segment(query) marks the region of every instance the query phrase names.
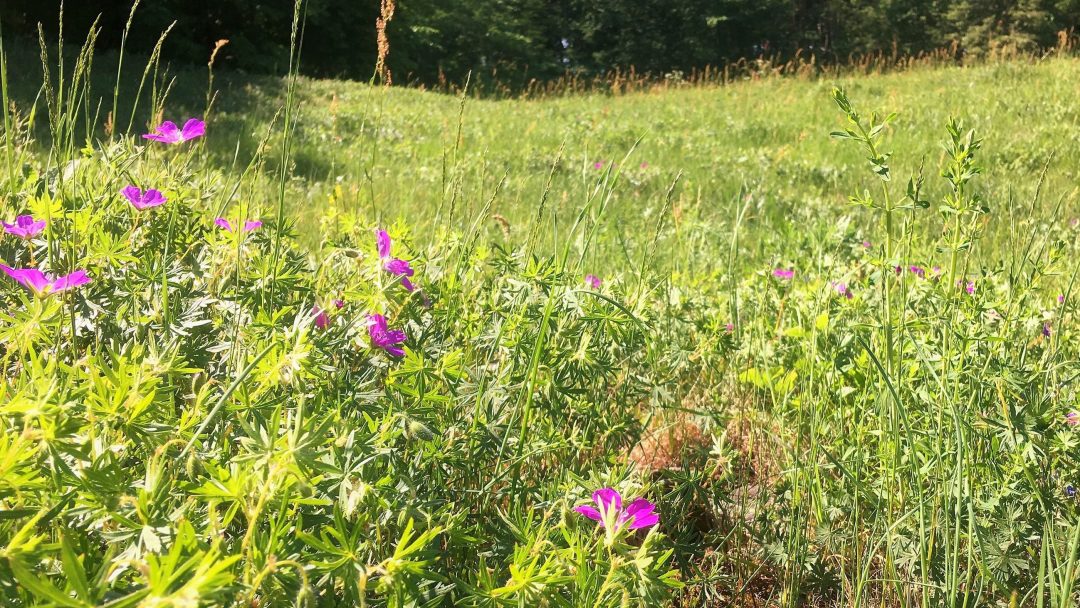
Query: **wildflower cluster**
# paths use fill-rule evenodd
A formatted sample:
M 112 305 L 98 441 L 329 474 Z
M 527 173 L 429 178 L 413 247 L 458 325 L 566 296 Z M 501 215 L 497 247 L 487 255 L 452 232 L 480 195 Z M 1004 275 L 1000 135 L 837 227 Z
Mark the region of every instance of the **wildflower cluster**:
M 498 597 L 523 605 L 536 601 L 535 583 L 572 605 L 667 601 L 680 585 L 654 504 L 641 498 L 624 506 L 614 488 L 597 491 L 599 510 L 576 509 L 601 523 L 601 531 L 579 519 L 569 530 L 560 527 L 590 485 L 643 486 L 644 478 L 625 478 L 609 464 L 559 440 L 567 425 L 582 426 L 601 415 L 600 403 L 579 398 L 601 383 L 634 398 L 648 394 L 644 328 L 610 284 L 602 297 L 581 302 L 580 274 L 560 271 L 550 257 L 526 289 L 502 281 L 495 267 L 522 278 L 529 274 L 509 252 L 496 260 L 475 258 L 448 264 L 447 247 L 433 249 L 434 261 L 411 255 L 368 219 L 354 216 L 317 261 L 290 238 L 287 222 L 258 219 L 259 198 L 234 200 L 224 178 L 203 167 L 197 180 L 186 169 L 200 162 L 189 145 L 208 131 L 194 118 L 180 128 L 166 121 L 144 140 L 169 146 L 165 154 L 127 141 L 90 157 L 76 178 L 83 199 L 44 182 L 39 187 L 68 206 L 45 221 L 23 213 L 4 225 L 12 259 L 31 261 L 25 268 L 0 264 L 3 273 L 38 297 L 28 299 L 13 286 L 0 291 L 11 311 L 0 330 L 8 390 L 0 404 L 0 461 L 14 463 L 0 475 L 0 525 L 0 604 L 30 606 L 36 599 L 69 597 L 60 604 L 291 605 L 297 604 L 392 605 Z M 484 375 L 526 378 L 537 362 L 573 373 L 559 382 L 566 391 L 537 398 L 525 384 L 491 402 Z M 499 479 L 540 487 L 550 485 L 549 457 L 567 463 L 562 480 L 589 473 L 547 505 Z M 532 583 L 519 587 L 532 541 L 558 549 Z M 518 538 L 504 523 L 506 501 L 537 518 L 529 539 Z M 618 435 L 626 442 L 637 430 L 637 413 L 622 412 Z M 522 320 L 495 336 L 487 320 L 502 317 Z M 541 344 L 536 355 L 520 358 L 518 344 Z M 28 209 L 41 207 L 32 190 L 19 194 Z M 563 328 L 542 336 L 545 315 Z M 56 277 L 42 269 L 86 265 Z M 49 440 L 20 440 L 38 435 L 43 425 L 51 428 Z M 443 282 L 427 281 L 428 268 L 438 268 Z M 591 293 L 600 291 L 601 279 L 588 275 Z M 110 162 L 123 163 L 122 179 L 112 174 Z

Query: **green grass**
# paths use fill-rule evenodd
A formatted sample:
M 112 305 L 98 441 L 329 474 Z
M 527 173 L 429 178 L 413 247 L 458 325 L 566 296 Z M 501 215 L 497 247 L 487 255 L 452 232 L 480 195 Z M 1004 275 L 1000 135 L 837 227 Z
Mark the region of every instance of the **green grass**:
M 665 193 L 678 174 L 683 173 L 673 201 L 702 238 L 690 248 L 703 271 L 716 269 L 709 241 L 732 223 L 744 195 L 754 198 L 751 220 L 776 224 L 771 230 L 786 230 L 791 218 L 849 215 L 846 197 L 864 186 L 857 151 L 839 146 L 827 135 L 839 122 L 828 98 L 831 82 L 775 80 L 716 89 L 675 90 L 618 97 L 589 96 L 537 101 L 467 101 L 410 90 L 377 91 L 360 84 L 320 81 L 301 86 L 303 116 L 296 139 L 297 172 L 317 184 L 328 184 L 341 175 L 343 192 L 335 208 L 358 209 L 374 217 L 405 218 L 417 228 L 431 226 L 441 209 L 444 222 L 454 206 L 456 225 L 472 219 L 498 188 L 491 210 L 509 219 L 512 234 L 525 232 L 544 193 L 556 218 L 571 218 L 589 197 L 602 171 L 593 170 L 594 162 L 620 162 L 623 175 L 608 212 L 605 242 L 592 250 L 595 262 L 614 272 L 634 260 L 641 230 L 649 230 L 665 205 Z M 931 175 L 941 160 L 940 135 L 947 120 L 955 115 L 992 143 L 983 163 L 987 171 L 979 186 L 992 193 L 1000 216 L 1010 218 L 993 226 L 1003 235 L 1022 218 L 1012 214 L 1033 194 L 1039 171 L 1053 154 L 1046 192 L 1071 197 L 1079 158 L 1075 135 L 1078 118 L 1070 87 L 1080 69 L 1074 60 L 1059 60 L 1036 65 L 1006 64 L 977 68 L 922 71 L 841 82 L 862 107 L 899 112 L 898 126 L 890 135 L 890 148 L 904 161 L 903 180 L 925 161 Z M 228 98 L 222 99 L 221 119 L 256 134 L 281 101 L 272 94 L 262 105 L 262 116 L 230 114 Z M 327 187 L 308 188 L 297 208 L 326 209 Z M 313 238 L 324 233 L 315 214 L 298 218 L 298 229 Z M 931 178 L 928 187 L 936 194 L 941 186 Z
M 1042 167 L 1052 155 L 1046 190 L 1059 195 L 1070 194 L 1080 156 L 1073 127 L 1080 121 L 1069 86 L 1080 68 L 1072 58 L 1036 63 L 1005 63 L 972 68 L 932 69 L 836 81 L 774 79 L 720 88 L 672 89 L 614 97 L 597 95 L 528 101 L 462 100 L 415 90 L 373 88 L 360 83 L 300 79 L 300 119 L 292 149 L 296 176 L 306 181 L 291 194 L 297 209 L 324 209 L 333 184 L 343 187 L 336 206 L 389 218 L 407 217 L 416 227 L 427 227 L 440 209 L 447 215 L 454 190 L 466 194 L 457 203 L 458 223 L 470 220 L 501 182 L 492 210 L 519 225 L 529 221 L 546 188 L 559 217 L 571 217 L 587 198 L 599 175 L 592 163 L 627 160 L 617 204 L 610 211 L 625 236 L 633 235 L 679 173 L 683 175 L 675 200 L 693 217 L 707 223 L 730 222 L 741 190 L 763 201 L 761 213 L 785 219 L 809 205 L 844 215 L 847 196 L 863 186 L 863 176 L 851 169 L 860 159 L 856 150 L 838 146 L 828 135 L 840 122 L 827 96 L 834 83 L 846 87 L 863 108 L 899 112 L 897 127 L 890 134 L 890 148 L 906 162 L 904 179 L 923 162 L 932 169 L 941 161 L 940 137 L 948 118 L 958 117 L 990 142 L 981 186 L 1002 201 L 1030 199 Z M 279 80 L 218 73 L 214 123 L 222 137 L 208 146 L 218 166 L 248 163 L 284 102 L 285 87 Z M 205 70 L 179 71 L 170 90 L 170 110 L 201 115 L 205 104 Z M 22 99 L 33 99 L 40 82 L 35 55 L 22 50 L 13 84 Z M 324 234 L 317 213 L 297 216 L 298 229 L 313 241 Z M 120 102 L 132 98 L 143 66 L 129 59 Z M 114 71 L 107 58 L 98 60 L 99 92 L 111 97 Z M 275 149 L 265 159 L 274 163 Z
M 44 93 L 33 50 L 4 41 L 14 112 L 0 142 L 0 216 L 32 213 L 50 224 L 35 241 L 0 238 L 0 261 L 60 273 L 86 269 L 93 282 L 63 295 L 39 297 L 0 275 L 0 597 L 10 606 L 639 606 L 1074 606 L 1080 542 L 1077 505 L 1066 489 L 1080 483 L 1079 440 L 1066 415 L 1078 409 L 1079 350 L 1075 331 L 1077 112 L 1074 100 L 1080 62 L 1067 58 L 853 78 L 835 83 L 789 79 L 609 96 L 491 101 L 333 81 L 285 80 L 214 74 L 219 91 L 204 139 L 173 148 L 149 144 L 137 136 L 159 108 L 174 121 L 205 112 L 206 73 L 182 70 L 140 97 L 132 134 L 109 136 L 103 128 L 115 87 L 115 57 L 96 57 L 87 89 L 54 92 L 80 70 L 72 60 Z M 645 532 L 606 533 L 572 510 L 605 485 L 656 502 L 661 524 Z M 382 267 L 372 231 L 381 226 L 394 236 L 393 255 L 411 261 L 419 290 L 410 294 Z M 373 312 L 408 333 L 404 358 L 374 346 L 365 319 Z M 121 116 L 130 116 L 145 59 L 128 56 L 117 89 Z M 116 193 L 129 183 L 162 189 L 169 203 L 138 213 Z M 212 226 L 218 215 L 267 223 L 241 239 Z M 870 110 L 899 113 L 888 128 L 868 138 Z M 842 85 L 859 115 L 838 111 L 833 85 Z M 890 153 L 886 183 L 865 158 Z M 599 290 L 583 284 L 590 272 L 604 279 Z M 829 136 L 850 127 L 856 141 Z

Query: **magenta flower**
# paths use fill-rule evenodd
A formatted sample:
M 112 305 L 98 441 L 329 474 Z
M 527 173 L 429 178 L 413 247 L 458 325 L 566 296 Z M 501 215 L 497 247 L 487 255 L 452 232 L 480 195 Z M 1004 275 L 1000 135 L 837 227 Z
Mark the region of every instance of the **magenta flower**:
M 603 488 L 594 492 L 592 496 L 593 500 L 597 506 L 583 505 L 575 507 L 574 511 L 596 521 L 600 522 L 601 526 L 607 528 L 609 524 L 613 524 L 616 529 L 626 528 L 632 530 L 654 526 L 658 523 L 658 514 L 654 512 L 655 505 L 644 498 L 639 498 L 633 501 L 623 510 L 622 497 L 617 491 L 611 488 Z
M 214 220 L 214 224 L 230 233 L 234 231 L 232 224 L 224 218 L 219 217 Z M 260 221 L 252 220 L 245 222 L 242 228 L 243 232 L 249 232 L 259 228 L 264 224 Z
M 121 194 L 138 210 L 143 210 L 164 204 L 167 200 L 165 196 L 159 191 L 155 189 L 149 189 L 144 192 L 134 185 L 129 185 L 121 190 Z
M 646 169 L 649 167 L 649 163 L 647 162 L 643 162 L 640 164 L 640 168 L 642 169 Z
M 593 289 L 600 289 L 602 284 L 602 280 L 595 275 L 591 274 L 587 274 L 584 279 L 587 286 Z
M 345 301 L 342 299 L 335 299 L 334 302 L 335 307 L 339 310 L 343 308 L 345 305 Z
M 18 216 L 13 224 L 2 222 L 5 232 L 26 240 L 30 239 L 43 231 L 46 225 L 44 220 L 37 221 L 30 215 Z
M 917 265 L 913 265 L 908 268 L 910 272 L 916 275 L 920 278 L 925 278 L 926 274 L 925 269 Z
M 967 281 L 965 287 L 965 291 L 970 295 L 974 295 L 975 291 L 975 281 Z
M 323 330 L 330 326 L 330 317 L 326 312 L 317 305 L 316 305 L 311 309 L 311 313 L 314 317 L 314 324 L 318 329 Z
M 376 230 L 377 246 L 377 251 L 380 258 L 384 259 L 390 256 L 392 243 L 391 239 L 387 232 L 383 230 Z
M 853 295 L 850 291 L 845 283 L 839 282 L 833 282 L 832 285 L 835 290 L 837 294 L 848 299 L 852 299 Z
M 603 168 L 604 165 L 602 161 L 598 161 L 594 162 L 593 167 L 595 170 L 599 170 Z
M 1045 337 L 1049 338 L 1051 335 L 1051 327 L 1050 323 L 1044 323 L 1042 330 L 1042 335 Z
M 383 230 L 376 230 L 377 249 L 378 253 L 383 262 L 383 269 L 393 275 L 401 278 L 402 285 L 410 292 L 414 291 L 415 287 L 408 278 L 414 276 L 414 271 L 407 261 L 390 257 L 391 252 L 392 242 L 388 234 Z
M 194 118 L 190 118 L 184 125 L 182 129 L 178 127 L 175 123 L 168 121 L 163 122 L 153 133 L 144 134 L 143 138 L 168 144 L 179 144 L 183 142 L 201 137 L 205 134 L 205 123 L 201 120 Z
M 0 264 L 0 269 L 19 283 L 28 288 L 38 297 L 45 297 L 83 285 L 90 282 L 89 276 L 82 270 L 77 270 L 67 275 L 51 279 L 39 270 L 34 268 L 16 269 Z
M 1057 300 L 1059 304 L 1063 304 L 1065 300 L 1065 296 L 1062 294 L 1057 296 Z
M 734 324 L 732 323 L 727 323 L 725 326 L 725 331 L 728 333 L 732 333 L 734 330 Z
M 902 266 L 898 265 L 894 267 L 894 270 L 897 275 L 898 275 L 902 274 L 903 268 L 902 270 Z
M 866 249 L 870 249 L 872 247 L 872 243 L 868 240 L 866 240 L 862 242 L 862 246 Z
M 791 280 L 795 274 L 795 270 L 781 269 L 783 268 L 778 268 L 773 271 L 773 276 L 778 278 L 782 280 Z
M 1065 420 L 1068 425 L 1074 427 L 1080 425 L 1080 412 L 1072 411 L 1065 415 Z
M 368 329 L 370 338 L 373 345 L 384 350 L 389 354 L 396 357 L 404 355 L 404 350 L 397 346 L 406 340 L 406 334 L 400 330 L 392 330 L 388 328 L 387 322 L 384 316 L 377 314 L 370 314 L 368 317 Z
M 397 258 L 393 258 L 384 262 L 384 269 L 393 275 L 401 278 L 402 285 L 410 292 L 414 291 L 415 287 L 408 278 L 415 274 L 408 262 Z

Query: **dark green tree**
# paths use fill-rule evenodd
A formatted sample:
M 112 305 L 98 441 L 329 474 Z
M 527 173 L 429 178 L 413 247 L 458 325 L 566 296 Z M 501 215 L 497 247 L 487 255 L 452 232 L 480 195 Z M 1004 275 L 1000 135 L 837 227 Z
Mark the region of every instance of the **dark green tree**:
M 844 62 L 854 55 L 875 52 L 913 54 L 958 43 L 966 55 L 981 56 L 999 47 L 1028 52 L 1055 45 L 1057 33 L 1080 24 L 1080 0 L 773 0 L 424 0 L 398 0 L 395 16 L 387 30 L 391 48 L 388 64 L 396 83 L 461 83 L 470 72 L 480 81 L 493 78 L 512 88 L 572 71 L 593 74 L 628 68 L 655 75 L 763 56 L 784 60 L 798 53 L 813 54 L 819 62 Z M 231 41 L 218 56 L 218 67 L 281 74 L 287 62 L 293 0 L 142 0 L 128 43 L 131 52 L 149 52 L 162 31 L 176 22 L 162 53 L 168 62 L 204 65 L 217 39 Z M 371 79 L 376 60 L 375 24 L 381 0 L 305 0 L 302 70 L 309 75 Z M 116 48 L 129 13 L 131 0 L 99 0 L 82 2 L 68 1 L 65 6 L 66 39 L 79 42 L 95 18 L 101 25 L 100 48 Z M 36 37 L 36 24 L 41 21 L 47 35 L 56 37 L 60 0 L 1 0 L 0 21 L 6 36 Z
M 1050 3 L 1046 0 L 958 0 L 951 5 L 945 17 L 952 27 L 951 36 L 961 43 L 965 52 L 974 55 L 984 55 L 995 49 L 1009 48 L 1025 52 L 1030 52 L 1053 43 L 1057 25 Z

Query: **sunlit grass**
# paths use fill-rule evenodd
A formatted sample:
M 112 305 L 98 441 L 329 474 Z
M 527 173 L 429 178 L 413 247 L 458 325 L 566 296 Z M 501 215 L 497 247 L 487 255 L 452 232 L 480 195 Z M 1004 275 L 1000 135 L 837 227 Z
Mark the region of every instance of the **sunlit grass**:
M 786 79 L 625 95 L 491 101 L 342 82 L 215 73 L 216 100 L 202 71 L 167 72 L 150 57 L 126 56 L 118 83 L 115 59 L 55 45 L 44 50 L 49 85 L 26 43 L 4 40 L 4 105 L 0 219 L 15 227 L 0 239 L 0 260 L 18 276 L 0 275 L 0 597 L 10 606 L 416 606 L 1074 606 L 1080 531 L 1076 512 L 1078 350 L 1075 331 L 1077 115 L 1073 99 L 1080 63 L 1069 59 L 915 71 L 829 83 Z M 180 126 L 190 116 L 207 116 L 206 135 L 165 144 L 140 137 L 167 118 Z

